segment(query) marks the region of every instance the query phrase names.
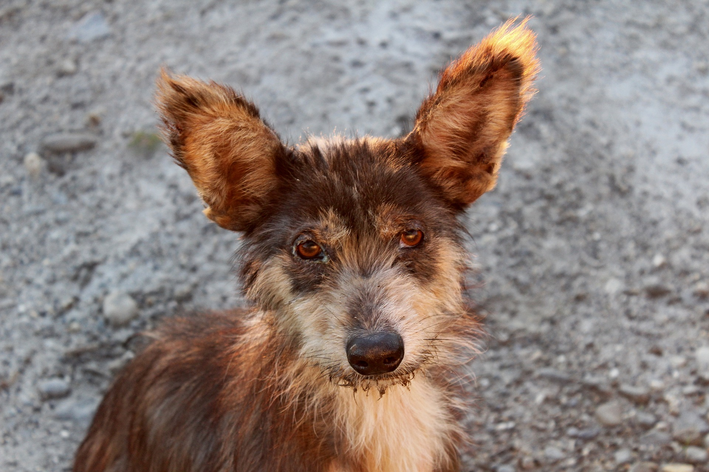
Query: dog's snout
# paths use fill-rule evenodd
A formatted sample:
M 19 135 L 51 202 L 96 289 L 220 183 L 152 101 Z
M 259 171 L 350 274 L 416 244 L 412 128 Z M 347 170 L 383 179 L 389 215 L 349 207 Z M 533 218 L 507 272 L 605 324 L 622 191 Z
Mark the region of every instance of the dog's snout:
M 349 363 L 355 371 L 363 375 L 375 375 L 393 372 L 400 364 L 404 356 L 404 344 L 400 334 L 393 332 L 378 332 L 354 336 L 347 342 L 346 350 Z

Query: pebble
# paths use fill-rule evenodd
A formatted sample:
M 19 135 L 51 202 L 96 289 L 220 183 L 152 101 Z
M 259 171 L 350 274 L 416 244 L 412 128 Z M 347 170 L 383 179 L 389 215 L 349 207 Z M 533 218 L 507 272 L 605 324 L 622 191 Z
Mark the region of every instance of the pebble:
M 657 430 L 652 430 L 640 437 L 639 440 L 640 444 L 655 446 L 663 446 L 668 444 L 672 441 L 672 437 L 666 432 Z
M 567 374 L 556 369 L 550 368 L 542 368 L 538 370 L 539 377 L 541 377 L 558 383 L 565 384 L 571 383 L 573 379 Z
M 516 468 L 512 465 L 501 465 L 496 468 L 496 472 L 516 472 Z
M 638 387 L 626 384 L 622 384 L 619 388 L 619 393 L 623 396 L 634 402 L 634 403 L 643 405 L 648 403 L 650 399 L 650 395 L 649 390 L 643 387 Z
M 37 389 L 43 399 L 52 399 L 65 397 L 70 393 L 71 389 L 69 383 L 62 379 L 58 378 L 54 378 L 48 379 L 39 382 Z
M 693 294 L 699 298 L 706 299 L 704 298 L 709 298 L 709 283 L 703 282 L 698 282 L 695 286 L 693 292 Z
M 655 268 L 661 268 L 665 266 L 667 261 L 666 262 L 666 258 L 663 255 L 658 253 L 659 254 L 655 254 L 652 260 L 652 263 Z
M 641 411 L 636 414 L 635 419 L 638 424 L 646 429 L 653 427 L 657 423 L 657 419 L 652 413 L 646 412 Z
M 673 438 L 680 443 L 686 445 L 692 445 L 697 446 L 701 445 L 703 438 L 703 433 L 709 432 L 709 425 L 697 414 L 691 411 L 682 411 L 673 426 L 674 433 Z
M 60 77 L 63 76 L 69 76 L 73 75 L 78 71 L 78 67 L 75 61 L 71 59 L 65 59 L 59 63 L 57 69 L 57 73 Z
M 598 422 L 602 425 L 607 427 L 611 427 L 619 425 L 622 423 L 622 414 L 623 414 L 621 405 L 615 401 L 611 401 L 600 406 L 596 409 L 595 416 Z
M 90 150 L 96 146 L 97 142 L 96 138 L 92 135 L 84 133 L 57 133 L 46 137 L 42 140 L 41 145 L 42 149 L 48 152 L 58 153 L 75 152 Z
M 24 164 L 25 168 L 32 179 L 36 179 L 40 174 L 45 164 L 44 160 L 43 160 L 39 154 L 32 152 L 25 155 L 24 160 Z
M 709 346 L 704 346 L 699 348 L 695 352 L 695 358 L 697 365 L 698 369 L 702 371 L 709 371 Z
M 629 472 L 658 472 L 658 464 L 651 462 L 640 462 L 642 463 L 637 463 L 632 466 L 629 470 Z
M 138 316 L 138 306 L 134 299 L 126 293 L 118 291 L 113 291 L 104 298 L 103 305 L 103 312 L 104 316 L 111 325 L 115 327 L 125 326 L 132 320 Z
M 621 449 L 616 451 L 614 455 L 615 464 L 620 465 L 628 463 L 632 461 L 633 455 L 632 451 L 628 449 Z
M 666 464 L 661 467 L 660 472 L 694 472 L 694 467 L 689 464 L 685 464 L 678 463 L 674 464 Z
M 98 406 L 99 402 L 97 399 L 87 399 L 68 399 L 57 405 L 54 410 L 54 416 L 58 419 L 72 421 L 82 426 L 88 426 Z
M 85 15 L 79 21 L 70 31 L 68 35 L 70 39 L 75 39 L 82 43 L 86 43 L 107 37 L 112 33 L 106 21 L 104 15 L 100 12 L 90 12 Z
M 705 449 L 695 446 L 689 446 L 684 452 L 684 456 L 687 462 L 694 464 L 701 464 L 706 463 L 709 459 L 708 453 Z
M 553 446 L 547 446 L 544 450 L 544 456 L 550 461 L 555 462 L 560 460 L 564 458 L 565 454 L 560 449 Z
M 659 298 L 664 296 L 670 293 L 671 289 L 658 278 L 654 277 L 650 277 L 645 283 L 643 288 L 646 294 L 650 298 Z

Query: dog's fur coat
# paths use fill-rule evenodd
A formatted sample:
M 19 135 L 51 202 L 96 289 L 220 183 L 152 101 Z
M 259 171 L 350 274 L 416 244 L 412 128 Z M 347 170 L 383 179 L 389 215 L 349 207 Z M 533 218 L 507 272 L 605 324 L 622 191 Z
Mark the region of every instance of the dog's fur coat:
M 508 138 L 533 93 L 532 82 L 538 70 L 534 34 L 524 26 L 508 23 L 461 56 L 443 72 L 436 91 L 421 104 L 411 134 L 391 141 L 377 138 L 310 140 L 295 148 L 284 145 L 273 130 L 262 121 L 255 106 L 226 86 L 163 73 L 158 82 L 157 105 L 163 119 L 165 136 L 177 162 L 188 171 L 206 205 L 205 215 L 223 228 L 243 232 L 240 275 L 251 309 L 168 320 L 149 336 L 155 339 L 121 372 L 101 404 L 75 460 L 75 472 L 128 471 L 172 472 L 281 471 L 362 472 L 459 471 L 459 449 L 466 439 L 461 423 L 466 407 L 461 382 L 466 376 L 465 365 L 473 356 L 480 323 L 465 302 L 463 283 L 467 257 L 462 242 L 464 230 L 456 218 L 469 204 L 494 187 Z M 400 357 L 382 359 L 396 364 L 381 371 L 353 361 L 352 340 L 366 338 L 375 332 L 398 339 Z

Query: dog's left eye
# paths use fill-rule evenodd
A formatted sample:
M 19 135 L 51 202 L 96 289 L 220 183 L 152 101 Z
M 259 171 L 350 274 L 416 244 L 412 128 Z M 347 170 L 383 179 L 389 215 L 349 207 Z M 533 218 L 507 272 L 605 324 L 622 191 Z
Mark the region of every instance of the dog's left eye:
M 326 257 L 320 245 L 315 242 L 311 240 L 303 240 L 295 245 L 294 250 L 295 254 L 302 259 L 309 260 L 321 260 Z
M 423 238 L 423 233 L 421 230 L 411 229 L 412 230 L 407 230 L 401 233 L 400 240 L 400 247 L 416 247 L 422 242 Z

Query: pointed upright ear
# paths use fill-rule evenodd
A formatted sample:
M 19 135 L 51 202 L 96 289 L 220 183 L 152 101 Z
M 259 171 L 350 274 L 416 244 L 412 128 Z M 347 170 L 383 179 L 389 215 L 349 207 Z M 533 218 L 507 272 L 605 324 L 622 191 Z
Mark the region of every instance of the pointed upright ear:
M 246 231 L 258 220 L 270 194 L 277 184 L 276 171 L 276 160 L 285 153 L 285 148 L 276 134 L 260 118 L 258 109 L 250 102 L 230 88 L 213 82 L 206 83 L 184 76 L 172 76 L 163 68 L 157 82 L 156 105 L 163 122 L 163 136 L 177 163 L 187 170 L 207 207 L 204 211 L 206 216 L 224 228 L 236 231 Z
M 417 114 L 414 129 L 409 137 L 421 151 L 420 171 L 442 190 L 444 196 L 454 207 L 462 209 L 495 186 L 503 155 L 507 146 L 507 141 L 528 102 L 534 93 L 533 81 L 539 70 L 539 63 L 535 56 L 537 48 L 534 33 L 526 27 L 527 19 L 515 28 L 511 20 L 467 51 L 443 71 L 436 92 L 424 101 Z

